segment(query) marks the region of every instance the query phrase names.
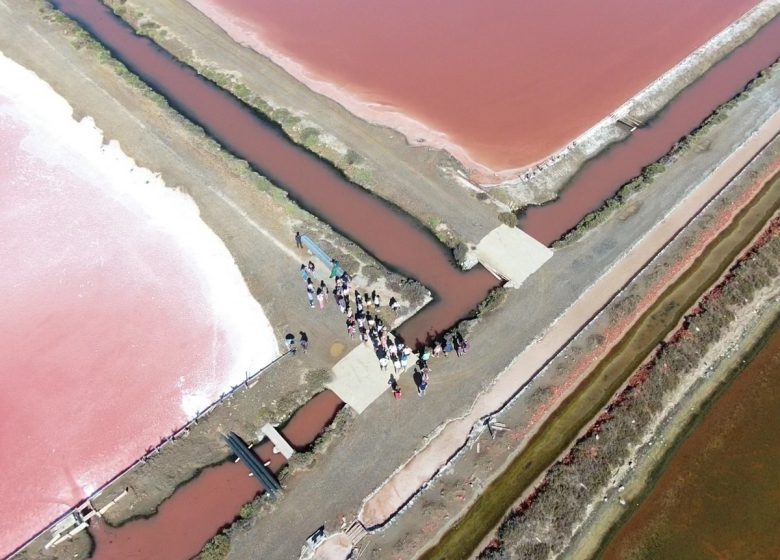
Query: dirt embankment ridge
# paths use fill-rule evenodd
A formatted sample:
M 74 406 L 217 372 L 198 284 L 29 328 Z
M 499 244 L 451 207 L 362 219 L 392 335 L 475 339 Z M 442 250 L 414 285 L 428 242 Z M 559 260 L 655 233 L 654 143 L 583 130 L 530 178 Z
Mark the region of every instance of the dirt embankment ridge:
M 614 503 L 626 506 L 625 484 L 638 464 L 647 469 L 650 465 L 644 463 L 651 450 L 666 447 L 670 425 L 678 428 L 690 419 L 697 409 L 692 403 L 701 404 L 722 382 L 729 369 L 722 366 L 755 330 L 758 317 L 771 322 L 777 311 L 777 298 L 780 290 L 775 263 L 780 255 L 780 219 L 776 215 L 720 279 L 679 322 L 677 328 L 659 344 L 651 356 L 630 378 L 600 416 L 582 432 L 574 445 L 545 474 L 504 519 L 493 541 L 479 554 L 482 560 L 497 560 L 512 557 L 540 559 L 564 553 L 571 545 L 575 535 L 578 547 L 591 546 L 599 539 L 591 533 L 593 528 L 616 516 Z M 777 177 L 769 188 L 777 186 Z
M 765 0 L 738 20 L 707 42 L 591 128 L 570 143 L 559 152 L 514 178 L 507 178 L 491 186 L 491 194 L 511 203 L 515 207 L 543 204 L 555 198 L 557 194 L 587 161 L 595 157 L 614 143 L 626 138 L 630 134 L 616 122 L 622 118 L 628 117 L 644 123 L 661 111 L 679 93 L 707 72 L 711 67 L 749 39 L 760 29 L 780 13 L 780 0 Z
M 468 224 L 454 213 L 448 198 L 457 199 L 471 207 L 480 191 L 468 180 L 463 166 L 446 151 L 411 145 L 404 135 L 392 129 L 363 121 L 326 96 L 315 93 L 265 56 L 238 44 L 211 20 L 184 1 L 157 3 L 152 0 L 105 0 L 127 21 L 141 33 L 148 35 L 176 56 L 254 106 L 280 124 L 290 137 L 342 168 L 355 182 L 397 204 L 446 238 L 446 227 L 451 228 L 466 241 L 473 242 L 472 232 L 477 223 Z M 683 90 L 780 12 L 780 0 L 764 1 L 687 57 L 582 135 L 545 160 L 530 168 L 510 171 L 504 176 L 489 175 L 481 180 L 500 209 L 543 203 L 552 199 L 584 163 L 627 135 L 616 121 L 628 115 L 644 121 L 656 114 Z M 427 200 L 420 199 L 418 192 L 425 192 Z
M 354 116 L 335 101 L 315 93 L 267 58 L 237 43 L 223 30 L 185 0 L 158 2 L 154 0 L 102 0 L 139 33 L 149 37 L 178 59 L 274 121 L 294 141 L 329 161 L 355 183 L 396 205 L 425 225 L 445 243 L 453 248 L 460 241 L 475 244 L 499 224 L 497 213 L 507 207 L 494 201 L 465 179 L 457 161 L 444 151 L 410 146 L 402 134 L 389 128 L 370 124 Z

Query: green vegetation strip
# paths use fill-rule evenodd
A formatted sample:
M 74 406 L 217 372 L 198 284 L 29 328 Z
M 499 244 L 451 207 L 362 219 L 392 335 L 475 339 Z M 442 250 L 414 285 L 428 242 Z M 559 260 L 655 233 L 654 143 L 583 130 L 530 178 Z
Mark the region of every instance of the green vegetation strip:
M 676 324 L 707 288 L 713 284 L 744 247 L 761 229 L 780 205 L 780 181 L 775 177 L 694 262 L 688 271 L 662 294 L 572 395 L 567 398 L 532 438 L 527 446 L 489 486 L 460 521 L 445 534 L 439 542 L 421 557 L 426 560 L 452 560 L 468 558 L 488 533 L 493 530 L 518 499 L 570 445 L 586 424 L 596 416 L 648 355 Z
M 559 248 L 579 239 L 587 232 L 613 215 L 615 211 L 622 207 L 631 196 L 652 184 L 656 176 L 664 172 L 667 166 L 684 153 L 691 149 L 697 149 L 703 137 L 717 125 L 727 120 L 730 111 L 750 95 L 751 91 L 766 81 L 780 64 L 779 60 L 758 73 L 754 79 L 750 81 L 742 91 L 718 107 L 692 132 L 680 140 L 663 156 L 658 160 L 642 169 L 641 173 L 627 182 L 611 197 L 604 201 L 599 208 L 587 214 L 570 230 L 551 245 L 555 248 Z

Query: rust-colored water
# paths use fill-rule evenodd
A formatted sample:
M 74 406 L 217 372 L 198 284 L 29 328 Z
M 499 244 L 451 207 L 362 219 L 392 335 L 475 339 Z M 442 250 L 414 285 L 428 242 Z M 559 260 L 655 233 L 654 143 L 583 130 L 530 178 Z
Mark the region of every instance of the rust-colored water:
M 584 215 L 600 207 L 604 200 L 614 195 L 623 184 L 640 174 L 642 169 L 668 152 L 676 142 L 696 128 L 708 115 L 743 89 L 757 73 L 780 57 L 780 18 L 775 18 L 746 43 L 715 66 L 701 78 L 678 95 L 665 110 L 645 127 L 638 129 L 625 140 L 590 162 L 578 173 L 556 200 L 542 206 L 528 208 L 519 221 L 519 227 L 544 244 L 549 245 L 575 226 Z
M 447 329 L 474 308 L 498 282 L 491 274 L 481 267 L 465 273 L 455 267 L 446 251 L 420 226 L 360 188 L 348 182 L 330 165 L 285 138 L 279 130 L 262 119 L 250 108 L 199 76 L 190 68 L 180 64 L 149 40 L 137 35 L 98 0 L 55 0 L 53 4 L 87 28 L 118 58 L 156 90 L 166 97 L 173 106 L 205 129 L 222 144 L 290 193 L 297 201 L 360 245 L 388 266 L 418 280 L 431 289 L 438 301 L 427 307 L 398 330 L 408 342 L 423 341 L 429 331 Z
M 338 100 L 359 116 L 400 128 L 413 141 L 420 137 L 447 148 L 467 163 L 499 171 L 525 166 L 546 157 L 589 128 L 756 4 L 756 0 L 600 0 L 596 3 L 579 0 L 433 0 L 322 0 L 317 2 L 262 0 L 189 0 L 238 40 L 271 57 L 310 87 Z
M 242 464 L 229 461 L 220 465 L 206 469 L 194 479 L 177 490 L 173 496 L 161 504 L 157 514 L 150 518 L 132 521 L 118 528 L 109 527 L 103 524 L 96 525 L 92 531 L 95 542 L 95 560 L 183 560 L 195 556 L 220 528 L 231 523 L 237 516 L 242 505 L 252 500 L 261 490 L 257 481 L 248 475 L 248 469 Z M 304 448 L 311 444 L 334 416 L 342 403 L 332 391 L 324 391 L 315 397 L 291 419 L 281 431 L 294 448 Z M 270 468 L 276 473 L 286 463 L 280 454 L 272 454 L 270 442 L 254 448 L 258 456 L 265 461 L 271 460 Z
M 632 560 L 666 558 L 679 560 L 711 558 L 780 558 L 780 531 L 776 530 L 780 509 L 780 349 L 780 329 L 776 329 L 765 346 L 707 413 L 673 457 L 648 497 L 609 543 L 603 557 L 610 560 L 627 559 Z

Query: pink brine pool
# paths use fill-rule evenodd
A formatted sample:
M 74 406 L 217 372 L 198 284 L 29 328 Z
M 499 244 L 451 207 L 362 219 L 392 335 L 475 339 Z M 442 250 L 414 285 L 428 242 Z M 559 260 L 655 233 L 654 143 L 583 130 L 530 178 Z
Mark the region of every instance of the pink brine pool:
M 103 145 L 101 134 L 90 121 L 72 121 L 70 107 L 44 82 L 0 54 L 0 233 L 0 436 L 0 556 L 6 555 L 42 527 L 82 499 L 228 388 L 278 355 L 274 334 L 258 303 L 251 296 L 228 250 L 200 219 L 195 204 L 148 171 L 135 166 L 116 145 Z
M 491 0 L 396 0 L 254 0 L 188 0 L 238 40 L 267 55 L 313 89 L 335 99 L 362 118 L 399 128 L 413 142 L 424 141 L 448 150 L 479 173 L 518 169 L 543 159 L 592 126 L 751 8 L 758 0 Z

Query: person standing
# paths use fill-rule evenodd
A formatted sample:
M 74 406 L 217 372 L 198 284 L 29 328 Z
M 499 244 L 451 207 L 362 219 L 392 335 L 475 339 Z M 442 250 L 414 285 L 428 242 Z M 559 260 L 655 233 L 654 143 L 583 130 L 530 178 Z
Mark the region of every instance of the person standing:
M 392 311 L 397 314 L 400 307 L 398 301 L 394 298 L 396 297 L 391 297 L 389 303 L 389 305 Z
M 297 248 L 301 249 L 303 248 L 302 239 L 301 233 L 297 231 L 295 235 L 295 239 L 296 245 Z
M 311 278 L 316 278 L 315 271 L 315 267 L 316 269 L 314 262 L 310 260 L 309 262 L 308 260 L 308 272 Z
M 308 281 L 309 279 L 309 274 L 305 264 L 301 264 L 301 265 L 299 273 L 304 282 Z
M 324 298 L 325 303 L 327 303 L 329 299 L 329 291 L 326 284 L 324 280 L 321 280 L 320 285 Z
M 324 310 L 324 294 L 321 287 L 318 287 L 316 291 L 316 296 L 319 306 L 320 310 Z
M 306 332 L 302 331 L 299 332 L 300 338 L 300 345 L 302 350 L 304 354 L 306 354 L 308 349 L 309 344 L 309 340 Z
M 292 333 L 288 333 L 285 337 L 285 344 L 287 349 L 289 353 L 295 354 L 296 351 L 295 346 L 295 337 Z
M 427 372 L 423 371 L 421 374 L 421 380 L 418 386 L 418 396 L 421 397 L 425 396 L 428 384 L 429 377 Z

